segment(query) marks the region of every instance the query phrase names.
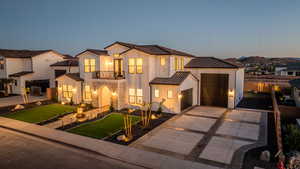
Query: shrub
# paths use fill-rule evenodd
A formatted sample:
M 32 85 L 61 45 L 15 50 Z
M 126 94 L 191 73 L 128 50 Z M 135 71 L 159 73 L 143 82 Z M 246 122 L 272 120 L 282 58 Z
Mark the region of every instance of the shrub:
M 295 150 L 300 151 L 300 130 L 296 125 L 290 124 L 287 127 L 287 131 L 286 135 L 284 139 L 285 140 L 285 144 L 289 147 L 290 150 Z

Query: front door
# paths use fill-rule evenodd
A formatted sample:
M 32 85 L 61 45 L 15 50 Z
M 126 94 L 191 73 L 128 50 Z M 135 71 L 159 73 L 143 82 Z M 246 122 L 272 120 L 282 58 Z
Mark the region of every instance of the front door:
M 123 75 L 123 59 L 115 59 L 114 62 L 114 71 L 116 75 L 116 77 L 119 77 Z

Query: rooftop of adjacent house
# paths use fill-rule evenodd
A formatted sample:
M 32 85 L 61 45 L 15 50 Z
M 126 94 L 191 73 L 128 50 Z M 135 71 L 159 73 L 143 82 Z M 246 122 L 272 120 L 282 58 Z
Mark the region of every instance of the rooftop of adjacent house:
M 20 71 L 22 72 L 13 73 L 15 74 L 10 74 L 9 77 L 19 77 L 29 74 L 34 73 L 31 71 Z
M 150 83 L 150 84 L 154 84 L 171 85 L 179 85 L 189 76 L 190 72 L 188 71 L 179 71 L 175 73 L 170 77 L 166 78 L 157 77 L 159 78 L 154 78 Z
M 20 50 L 4 49 L 0 49 L 0 56 L 1 56 L 9 58 L 30 58 L 37 55 L 41 55 L 40 54 L 52 51 L 54 50 Z
M 57 62 L 49 66 L 74 66 L 74 67 L 79 65 L 79 63 L 77 59 L 68 59 L 70 60 L 66 60 L 58 62 Z
M 80 74 L 78 73 L 68 73 L 64 75 L 66 75 L 66 76 L 76 81 L 84 81 L 81 77 L 80 79 Z
M 66 59 L 76 59 L 76 57 L 74 57 L 68 54 L 63 54 L 65 60 Z
M 148 54 L 155 55 L 176 55 L 180 56 L 195 57 L 194 55 L 181 51 L 180 51 L 173 49 L 165 47 L 158 45 L 140 45 L 128 43 L 118 41 L 104 48 L 105 49 L 106 49 L 111 46 L 115 44 L 119 44 L 126 47 L 130 48 L 122 53 L 121 54 L 125 53 L 133 49 L 135 49 L 144 52 Z
M 289 84 L 293 87 L 297 87 L 295 88 L 300 89 L 300 79 L 298 78 L 299 79 L 294 79 L 289 81 Z
M 199 57 L 192 59 L 190 62 L 185 65 L 185 68 L 240 68 L 244 66 L 233 63 L 220 59 L 212 57 Z
M 287 68 L 288 72 L 290 70 L 300 70 L 300 63 L 289 63 L 287 64 Z
M 86 50 L 80 53 L 75 56 L 76 57 L 86 52 L 90 52 L 95 54 L 98 55 L 108 55 L 108 52 L 106 50 L 94 49 L 86 49 Z

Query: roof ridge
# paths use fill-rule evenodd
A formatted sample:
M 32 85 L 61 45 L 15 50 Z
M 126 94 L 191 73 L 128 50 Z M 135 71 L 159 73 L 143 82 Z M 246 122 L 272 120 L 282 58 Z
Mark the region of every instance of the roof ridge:
M 234 66 L 234 67 L 239 68 L 238 66 L 232 63 L 225 61 L 225 60 L 214 57 L 211 57 L 218 60 L 224 63 Z

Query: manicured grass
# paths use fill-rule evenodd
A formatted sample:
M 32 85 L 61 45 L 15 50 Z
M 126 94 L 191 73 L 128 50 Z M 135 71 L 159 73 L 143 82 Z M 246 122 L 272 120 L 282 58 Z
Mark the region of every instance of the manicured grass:
M 22 110 L 4 115 L 3 116 L 5 117 L 23 121 L 31 123 L 36 123 L 44 121 L 52 118 L 56 116 L 74 111 L 76 107 L 68 105 L 54 104 L 48 104 L 50 105 L 45 105 L 25 110 Z
M 100 139 L 113 134 L 114 133 L 124 128 L 124 126 L 123 115 L 119 113 L 111 113 L 102 119 L 84 124 L 74 128 L 68 130 L 68 132 L 69 132 L 81 135 Z M 140 117 L 136 116 L 131 116 L 132 120 L 132 124 L 135 124 L 139 122 L 140 121 Z

